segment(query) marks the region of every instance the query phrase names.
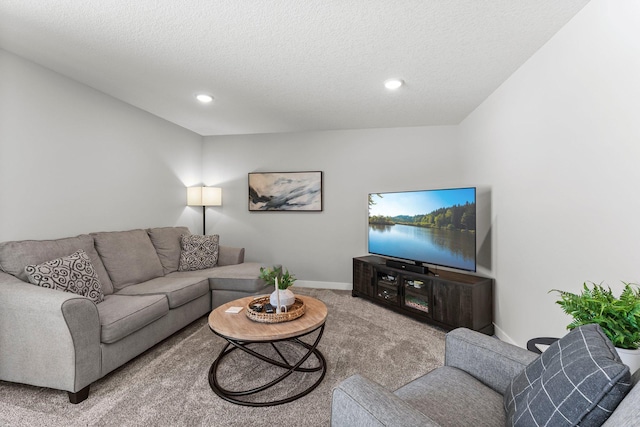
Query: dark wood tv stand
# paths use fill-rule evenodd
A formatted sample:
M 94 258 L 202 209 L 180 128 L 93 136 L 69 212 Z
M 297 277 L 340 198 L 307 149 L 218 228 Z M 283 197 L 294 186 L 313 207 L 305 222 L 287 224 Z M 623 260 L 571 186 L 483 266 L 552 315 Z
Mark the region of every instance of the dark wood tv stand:
M 387 266 L 384 259 L 376 256 L 353 257 L 353 297 L 363 297 L 389 308 L 434 325 L 450 330 L 459 327 L 464 327 L 490 335 L 494 334 L 493 319 L 493 279 L 438 269 L 437 275 L 411 272 Z

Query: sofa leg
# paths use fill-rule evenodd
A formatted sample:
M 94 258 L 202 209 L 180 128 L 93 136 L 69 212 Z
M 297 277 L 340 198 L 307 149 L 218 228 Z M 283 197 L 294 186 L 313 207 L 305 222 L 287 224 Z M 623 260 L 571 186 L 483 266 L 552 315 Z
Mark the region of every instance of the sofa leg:
M 87 399 L 89 395 L 90 385 L 87 385 L 86 387 L 74 393 L 72 392 L 68 392 L 69 399 L 70 403 L 75 404 L 81 403 L 83 401 Z

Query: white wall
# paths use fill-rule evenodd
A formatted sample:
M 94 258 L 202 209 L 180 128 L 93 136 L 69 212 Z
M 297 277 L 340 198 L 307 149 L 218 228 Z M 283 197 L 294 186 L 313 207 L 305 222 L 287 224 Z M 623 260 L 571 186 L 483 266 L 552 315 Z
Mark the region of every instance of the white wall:
M 585 281 L 604 282 L 618 292 L 621 280 L 639 282 L 640 229 L 636 220 L 640 207 L 638 192 L 640 169 L 640 4 L 633 0 L 612 1 L 593 0 L 585 8 L 471 115 L 459 127 L 469 158 L 470 181 L 478 180 L 492 184 L 492 260 L 497 293 L 495 322 L 503 335 L 521 345 L 534 336 L 562 336 L 570 319 L 555 303 L 557 296 L 547 291 L 556 288 L 577 292 Z
M 185 185 L 199 184 L 201 177 L 202 137 L 0 49 L 0 241 L 65 237 L 86 232 L 156 226 L 186 225 L 196 232 L 201 230 L 201 210 L 186 207 Z
M 204 180 L 206 185 L 220 185 L 223 189 L 223 207 L 209 209 L 207 219 L 208 233 L 219 233 L 224 244 L 239 245 L 247 248 L 246 259 L 268 263 L 280 263 L 296 274 L 301 283 L 312 282 L 317 286 L 346 285 L 350 290 L 352 279 L 352 257 L 366 255 L 367 193 L 468 185 L 472 183 L 459 181 L 456 171 L 461 163 L 456 155 L 456 127 L 431 127 L 427 128 L 407 128 L 212 137 L 206 137 L 204 145 Z M 319 213 L 289 212 L 248 212 L 248 172 L 308 171 L 324 172 L 324 211 Z

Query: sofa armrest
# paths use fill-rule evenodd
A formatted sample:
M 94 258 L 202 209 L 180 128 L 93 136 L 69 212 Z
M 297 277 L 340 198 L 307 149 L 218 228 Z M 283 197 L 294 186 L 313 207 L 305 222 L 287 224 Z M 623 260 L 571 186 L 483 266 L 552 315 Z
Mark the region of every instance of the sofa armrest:
M 101 376 L 100 322 L 95 304 L 87 298 L 71 293 L 39 287 L 22 281 L 10 275 L 0 272 L 0 379 L 10 381 L 74 392 L 81 390 Z
M 222 266 L 240 264 L 244 262 L 245 248 L 240 248 L 225 246 L 220 245 L 219 248 L 219 252 L 217 265 Z
M 518 374 L 531 362 L 539 356 L 537 354 L 487 335 L 464 328 L 458 328 L 446 334 L 445 349 L 445 365 L 458 368 L 468 373 L 502 395 L 513 378 Z
M 335 427 L 350 426 L 348 427 L 405 426 L 417 426 L 436 427 L 437 423 L 420 412 L 414 409 L 398 397 L 378 384 L 358 375 L 354 375 L 341 382 L 333 391 L 331 413 L 331 426 Z

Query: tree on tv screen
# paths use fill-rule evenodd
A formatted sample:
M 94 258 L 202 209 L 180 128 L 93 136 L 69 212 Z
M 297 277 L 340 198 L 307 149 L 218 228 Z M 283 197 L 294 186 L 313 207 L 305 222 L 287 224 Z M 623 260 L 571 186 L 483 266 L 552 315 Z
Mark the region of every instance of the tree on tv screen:
M 391 225 L 398 224 L 431 228 L 448 229 L 475 232 L 476 226 L 476 204 L 467 202 L 466 204 L 440 208 L 426 214 L 418 215 L 398 215 L 393 217 L 380 215 L 369 217 L 369 223 L 377 225 Z M 370 204 L 376 204 L 370 198 Z

